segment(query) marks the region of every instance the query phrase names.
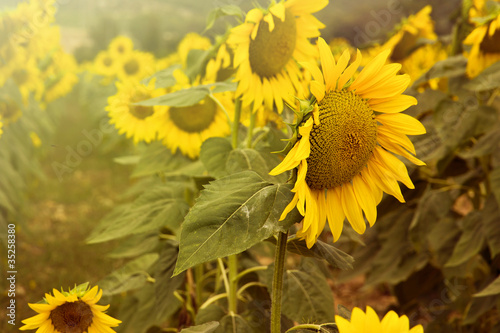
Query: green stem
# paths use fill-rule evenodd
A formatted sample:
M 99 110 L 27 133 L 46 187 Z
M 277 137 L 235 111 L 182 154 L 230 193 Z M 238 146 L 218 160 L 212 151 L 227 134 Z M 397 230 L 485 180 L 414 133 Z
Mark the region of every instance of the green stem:
M 273 277 L 272 292 L 271 301 L 271 333 L 281 333 L 281 307 L 282 299 L 283 279 L 285 263 L 285 258 L 287 242 L 288 230 L 287 232 L 278 234 L 278 239 L 276 248 L 274 268 Z
M 244 276 L 250 273 L 260 271 L 265 270 L 269 267 L 265 266 L 256 266 L 245 270 L 241 272 L 237 275 L 236 280 L 239 280 Z
M 251 148 L 252 146 L 253 132 L 255 125 L 257 112 L 251 112 L 250 121 L 249 127 L 248 128 L 246 148 Z
M 241 100 L 240 98 L 236 98 L 235 105 L 235 110 L 234 119 L 232 125 L 232 145 L 233 149 L 236 149 L 238 145 L 238 137 L 240 121 L 241 113 Z
M 195 266 L 195 278 L 196 284 L 195 282 L 196 300 L 196 306 L 199 307 L 202 303 L 202 294 L 204 286 L 204 282 L 203 279 L 204 271 L 203 266 L 204 265 L 200 264 Z
M 229 312 L 236 314 L 237 312 L 237 277 L 238 273 L 237 266 L 238 264 L 237 255 L 231 255 L 228 257 L 229 279 L 229 296 L 228 302 L 229 308 Z

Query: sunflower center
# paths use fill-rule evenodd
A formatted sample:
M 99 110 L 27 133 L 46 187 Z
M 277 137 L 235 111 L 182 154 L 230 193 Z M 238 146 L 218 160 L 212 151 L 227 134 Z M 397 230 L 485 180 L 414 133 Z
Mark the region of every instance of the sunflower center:
M 495 30 L 494 34 L 491 36 L 487 33 L 483 39 L 480 44 L 480 50 L 481 50 L 486 53 L 500 53 L 500 30 Z
M 363 99 L 351 92 L 345 91 L 334 91 L 326 94 L 323 100 L 319 103 L 320 125 L 313 125 L 310 135 L 311 152 L 307 162 L 308 166 L 306 181 L 309 187 L 316 190 L 334 188 L 352 180 L 363 168 L 371 156 L 377 141 L 377 125 L 373 111 Z
M 130 113 L 136 118 L 141 120 L 146 118 L 154 114 L 154 110 L 153 106 L 149 106 L 135 105 L 131 104 L 130 107 Z M 133 100 L 132 98 L 132 103 L 136 103 L 151 98 L 151 97 L 145 94 L 139 93 L 138 95 L 134 96 Z
M 196 105 L 184 107 L 170 107 L 169 112 L 170 118 L 177 127 L 182 130 L 189 133 L 198 133 L 210 127 L 210 126 L 214 121 L 217 109 L 215 102 L 211 99 L 207 97 Z
M 103 65 L 107 67 L 110 67 L 112 65 L 113 61 L 111 57 L 107 57 L 103 59 Z
M 137 73 L 139 70 L 140 66 L 137 60 L 135 59 L 131 59 L 124 64 L 124 68 L 125 72 L 129 75 L 133 75 Z
M 255 39 L 250 41 L 249 50 L 249 59 L 251 70 L 262 78 L 269 78 L 274 76 L 281 72 L 285 66 L 292 57 L 295 48 L 296 40 L 296 20 L 292 13 L 286 10 L 284 21 L 273 15 L 273 20 L 275 25 L 274 29 L 270 32 L 268 22 L 261 20 Z
M 77 301 L 75 302 L 67 302 L 55 308 L 50 314 L 50 318 L 57 332 L 64 333 L 81 333 L 86 332 L 92 323 L 93 314 L 89 305 L 82 301 Z
M 14 82 L 19 86 L 21 86 L 28 81 L 29 76 L 28 72 L 24 69 L 18 69 L 13 72 L 12 75 Z

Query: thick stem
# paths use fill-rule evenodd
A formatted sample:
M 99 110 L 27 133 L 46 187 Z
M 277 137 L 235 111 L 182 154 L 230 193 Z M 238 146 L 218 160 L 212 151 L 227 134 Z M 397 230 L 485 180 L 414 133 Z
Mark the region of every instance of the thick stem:
M 234 119 L 232 125 L 232 146 L 235 150 L 238 146 L 238 137 L 240 121 L 241 113 L 241 100 L 240 98 L 236 98 L 235 105 L 235 110 Z
M 237 266 L 238 264 L 237 255 L 231 255 L 228 257 L 229 279 L 229 291 L 228 300 L 229 308 L 229 312 L 235 314 L 237 313 L 237 277 L 238 273 Z
M 278 240 L 276 248 L 274 268 L 272 289 L 271 302 L 272 300 L 271 309 L 271 333 L 281 333 L 281 307 L 282 299 L 283 279 L 285 263 L 285 259 L 286 249 L 287 243 L 288 231 L 285 233 L 279 233 Z
M 196 307 L 199 308 L 199 307 L 202 303 L 202 294 L 204 286 L 204 282 L 203 279 L 204 271 L 203 266 L 204 265 L 200 264 L 196 266 L 195 267 L 195 278 L 196 284 L 195 282 L 196 298 Z
M 256 120 L 257 112 L 251 112 L 250 121 L 249 128 L 248 126 L 247 140 L 246 147 L 248 148 L 252 148 L 253 131 L 254 129 Z

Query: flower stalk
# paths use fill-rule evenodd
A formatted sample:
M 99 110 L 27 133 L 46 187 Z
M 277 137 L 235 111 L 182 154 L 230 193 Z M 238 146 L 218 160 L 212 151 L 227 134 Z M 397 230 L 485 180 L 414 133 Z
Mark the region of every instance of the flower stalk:
M 275 259 L 275 263 L 274 267 L 272 289 L 271 302 L 271 333 L 281 333 L 281 311 L 282 299 L 283 279 L 285 263 L 285 258 L 288 234 L 288 231 L 284 233 L 280 232 L 278 235 L 278 239 L 276 247 Z

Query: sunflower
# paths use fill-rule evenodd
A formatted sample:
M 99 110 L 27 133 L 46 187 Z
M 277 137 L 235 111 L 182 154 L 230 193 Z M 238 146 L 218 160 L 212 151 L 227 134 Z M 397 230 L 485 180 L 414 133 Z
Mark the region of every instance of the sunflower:
M 384 50 L 389 49 L 390 53 L 389 60 L 392 62 L 401 62 L 415 50 L 419 45 L 420 41 L 427 40 L 433 41 L 437 40 L 437 36 L 434 31 L 434 23 L 430 16 L 432 9 L 431 5 L 427 5 L 414 15 L 410 15 L 408 18 L 404 18 L 396 28 L 392 36 L 384 44 L 375 46 L 363 52 L 364 61 L 367 62 Z M 365 63 L 360 64 L 365 66 Z
M 130 80 L 135 81 L 139 81 L 154 73 L 156 68 L 155 60 L 154 56 L 150 53 L 138 51 L 134 50 L 122 58 L 118 68 L 117 74 L 119 79 L 123 81 L 127 81 Z
M 107 77 L 114 77 L 117 73 L 120 60 L 119 58 L 115 58 L 109 51 L 100 51 L 94 60 L 93 65 L 91 71 L 99 75 Z
M 78 66 L 75 59 L 72 55 L 59 50 L 52 57 L 50 67 L 43 73 L 46 81 L 44 100 L 45 103 L 49 103 L 56 99 L 66 95 L 71 91 L 73 87 L 78 81 L 76 73 Z
M 113 38 L 108 47 L 108 52 L 116 58 L 120 58 L 132 52 L 133 48 L 134 47 L 133 42 L 129 37 L 123 36 L 118 36 L 114 38 Z
M 307 247 L 312 247 L 328 219 L 333 238 L 337 241 L 342 231 L 344 218 L 348 219 L 354 230 L 361 234 L 365 232 L 366 226 L 362 210 L 371 227 L 376 221 L 376 207 L 385 192 L 404 202 L 398 183 L 400 181 L 410 188 L 414 188 L 404 164 L 393 153 L 401 155 L 418 165 L 425 164 L 412 155 L 416 151 L 406 135 L 425 134 L 425 129 L 419 121 L 399 112 L 418 102 L 413 96 L 401 95 L 411 81 L 408 75 L 396 75 L 400 68 L 400 64 L 384 65 L 389 55 L 389 50 L 384 51 L 365 66 L 356 79 L 352 79 L 362 59 L 359 50 L 355 61 L 347 67 L 350 57 L 347 49 L 336 63 L 326 42 L 320 37 L 318 42 L 322 71 L 314 63 L 300 63 L 312 73 L 311 92 L 318 102 L 314 104 L 313 116 L 306 119 L 298 125 L 299 138 L 285 158 L 270 174 L 275 175 L 299 167 L 294 189 L 295 196 L 282 214 L 281 220 L 296 206 L 304 218 L 302 229 L 297 236 L 306 239 Z
M 20 105 L 13 99 L 9 96 L 0 96 L 0 117 L 5 125 L 15 122 L 22 115 L 22 111 Z
M 206 37 L 201 36 L 196 33 L 188 33 L 179 43 L 177 49 L 177 53 L 180 59 L 181 64 L 186 68 L 189 52 L 192 50 L 203 50 L 201 51 L 207 50 L 212 46 L 210 40 Z
M 417 325 L 410 329 L 410 326 L 408 317 L 404 315 L 400 317 L 393 311 L 388 312 L 381 321 L 375 311 L 371 307 L 367 306 L 366 314 L 360 309 L 355 307 L 352 312 L 350 321 L 339 316 L 335 316 L 337 326 L 340 333 L 373 333 L 377 332 L 390 333 L 423 333 L 424 331 L 422 325 Z
M 469 19 L 470 23 L 475 23 L 476 18 L 481 18 L 490 15 L 492 10 L 494 10 L 494 2 L 499 3 L 500 3 L 500 0 L 472 0 L 472 3 L 470 8 L 469 9 Z
M 241 96 L 243 108 L 253 103 L 252 111 L 256 111 L 263 103 L 269 110 L 275 105 L 280 113 L 283 109 L 283 102 L 293 105 L 293 96 L 302 96 L 301 73 L 296 61 L 308 61 L 314 59 L 316 52 L 315 47 L 307 39 L 320 36 L 319 30 L 325 26 L 310 14 L 320 10 L 328 4 L 328 0 L 291 0 L 274 3 L 266 10 L 259 8 L 254 8 L 247 13 L 244 23 L 232 29 L 227 42 L 234 50 L 234 66 L 237 70 L 234 80 L 238 82 L 236 95 Z
M 116 85 L 118 90 L 116 94 L 108 98 L 108 105 L 106 108 L 111 123 L 119 130 L 119 134 L 125 133 L 127 138 L 133 138 L 134 144 L 140 141 L 144 141 L 148 143 L 155 139 L 160 127 L 159 117 L 166 112 L 166 106 L 147 106 L 133 105 L 135 103 L 165 94 L 165 89 L 154 89 L 155 80 L 151 80 L 147 86 L 132 81 L 122 82 L 117 82 Z
M 225 92 L 213 94 L 214 99 L 208 96 L 196 104 L 190 106 L 180 107 L 168 107 L 168 110 L 161 116 L 161 128 L 158 137 L 166 147 L 170 148 L 171 152 L 174 153 L 178 150 L 183 154 L 193 159 L 199 156 L 201 145 L 204 141 L 211 137 L 222 137 L 227 136 L 230 132 L 230 128 L 228 118 L 232 120 L 234 109 L 234 104 L 231 97 L 231 93 Z M 173 92 L 191 87 L 186 76 L 179 71 L 175 71 L 177 83 L 172 89 Z M 210 82 L 201 82 L 205 84 Z
M 95 304 L 101 299 L 102 291 L 96 286 L 91 289 L 79 292 L 76 288 L 68 292 L 63 292 L 53 289 L 54 296 L 45 293 L 45 304 L 41 303 L 29 304 L 30 308 L 39 314 L 22 321 L 25 325 L 20 328 L 20 330 L 32 330 L 38 328 L 37 332 L 52 333 L 70 333 L 77 332 L 81 333 L 86 332 L 90 333 L 109 332 L 114 332 L 111 328 L 119 325 L 122 322 L 104 313 L 110 305 L 104 306 Z
M 427 43 L 419 47 L 399 63 L 402 63 L 401 73 L 408 74 L 411 79 L 411 85 L 414 82 L 424 74 L 439 61 L 446 59 L 448 53 L 446 48 L 440 42 L 436 42 L 432 43 Z M 441 88 L 445 89 L 442 84 L 446 82 L 445 78 L 434 78 L 426 82 L 426 85 L 435 90 Z
M 465 39 L 463 43 L 467 45 L 471 45 L 471 49 L 466 55 L 468 59 L 466 70 L 467 75 L 471 78 L 475 77 L 485 69 L 500 60 L 500 6 L 497 6 L 499 10 L 494 17 L 486 21 L 474 29 Z
M 29 97 L 32 93 L 36 100 L 40 100 L 42 96 L 44 89 L 43 82 L 41 78 L 41 74 L 39 69 L 34 58 L 22 59 L 19 58 L 17 62 L 14 66 L 11 73 L 11 77 L 18 88 L 23 98 L 24 103 L 28 103 Z

